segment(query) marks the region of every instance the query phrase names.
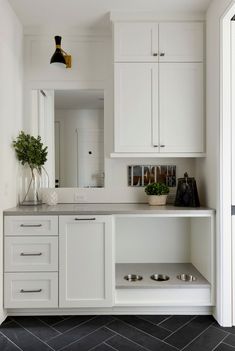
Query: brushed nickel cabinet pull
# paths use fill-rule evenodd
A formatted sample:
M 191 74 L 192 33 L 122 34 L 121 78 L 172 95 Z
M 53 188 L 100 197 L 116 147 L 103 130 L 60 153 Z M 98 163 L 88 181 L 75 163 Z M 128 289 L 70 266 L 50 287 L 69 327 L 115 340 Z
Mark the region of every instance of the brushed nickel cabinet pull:
M 38 293 L 42 291 L 42 289 L 31 290 L 27 290 L 21 289 L 20 292 L 23 293 Z
M 43 254 L 41 252 L 35 253 L 27 253 L 21 252 L 20 256 L 40 256 Z
M 30 227 L 28 228 L 35 227 L 42 227 L 42 224 L 30 224 L 32 225 L 28 224 L 30 225 L 25 224 L 21 224 L 20 227 L 27 227 L 25 228 Z
M 96 218 L 75 218 L 76 221 L 87 221 L 96 220 Z

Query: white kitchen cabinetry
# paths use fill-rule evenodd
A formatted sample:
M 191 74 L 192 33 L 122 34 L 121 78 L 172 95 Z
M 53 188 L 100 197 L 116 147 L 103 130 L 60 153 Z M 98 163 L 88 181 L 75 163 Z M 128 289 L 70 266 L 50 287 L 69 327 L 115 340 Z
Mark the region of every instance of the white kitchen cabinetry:
M 114 267 L 113 262 L 112 218 L 111 216 L 59 216 L 59 269 L 59 307 L 104 307 L 112 306 L 113 292 L 114 287 L 113 276 Z
M 114 153 L 111 157 L 130 157 L 134 155 L 153 157 L 170 157 L 174 156 L 195 157 L 203 156 L 205 151 L 204 128 L 204 83 L 203 74 L 204 70 L 203 57 L 203 23 L 198 23 L 177 23 L 114 23 L 114 47 L 115 51 L 114 78 Z
M 158 65 L 154 66 L 150 63 L 124 63 L 115 65 L 115 152 L 153 152 L 155 143 L 158 148 Z
M 115 65 L 115 152 L 157 153 L 184 154 L 204 153 L 204 115 L 203 92 L 203 64 L 199 63 L 166 63 L 162 64 L 142 63 L 121 63 Z
M 114 58 L 115 62 L 198 62 L 203 62 L 203 23 L 197 22 L 158 23 L 130 22 L 120 22 L 114 24 Z
M 44 215 L 40 216 L 26 216 L 4 216 L 4 232 L 5 236 L 4 245 L 4 308 L 54 308 L 58 307 L 58 216 L 48 216 Z
M 199 63 L 167 63 L 159 65 L 159 128 L 160 134 L 159 138 L 161 147 L 159 152 L 178 153 L 202 153 L 204 150 L 204 123 L 203 84 L 203 64 Z M 152 118 L 156 119 L 156 115 Z

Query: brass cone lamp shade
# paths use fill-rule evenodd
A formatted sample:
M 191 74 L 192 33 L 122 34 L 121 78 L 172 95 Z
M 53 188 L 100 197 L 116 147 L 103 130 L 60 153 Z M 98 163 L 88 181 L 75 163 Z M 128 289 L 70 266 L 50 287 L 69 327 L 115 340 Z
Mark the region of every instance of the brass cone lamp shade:
M 66 67 L 67 68 L 71 68 L 71 56 L 66 53 L 61 47 L 61 43 L 62 37 L 60 36 L 55 36 L 55 39 L 56 49 L 54 53 L 51 58 L 50 62 L 51 64 L 54 63 L 64 64 Z

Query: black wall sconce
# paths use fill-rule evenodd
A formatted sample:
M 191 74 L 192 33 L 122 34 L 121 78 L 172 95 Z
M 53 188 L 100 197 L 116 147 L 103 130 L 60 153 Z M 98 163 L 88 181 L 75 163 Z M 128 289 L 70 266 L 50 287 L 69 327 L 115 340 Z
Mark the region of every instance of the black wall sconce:
M 57 63 L 62 64 L 66 66 L 66 68 L 71 68 L 72 64 L 72 59 L 71 55 L 68 55 L 61 47 L 61 43 L 62 37 L 60 36 L 56 36 L 54 37 L 55 39 L 56 49 L 52 57 L 51 58 L 50 63 Z

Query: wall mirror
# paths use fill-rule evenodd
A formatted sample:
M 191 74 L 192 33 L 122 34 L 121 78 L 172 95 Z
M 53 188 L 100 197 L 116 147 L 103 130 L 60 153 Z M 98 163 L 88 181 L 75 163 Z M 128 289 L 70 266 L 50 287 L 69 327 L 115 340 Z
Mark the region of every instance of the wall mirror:
M 104 187 L 104 90 L 34 90 L 32 93 L 32 102 L 33 114 L 36 118 L 38 125 L 38 134 L 41 135 L 43 141 L 48 147 L 48 159 L 46 167 L 50 180 L 50 186 L 71 188 L 72 187 L 89 188 Z

